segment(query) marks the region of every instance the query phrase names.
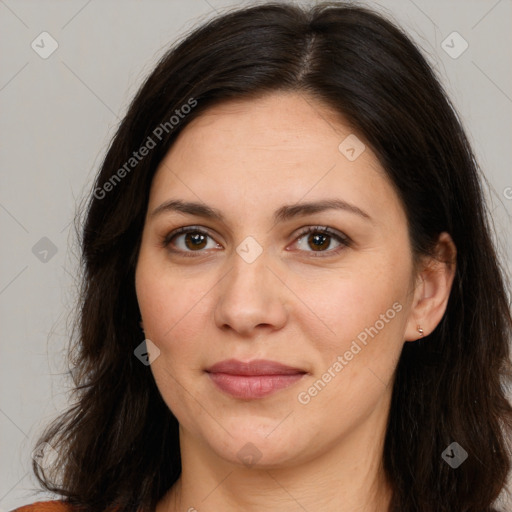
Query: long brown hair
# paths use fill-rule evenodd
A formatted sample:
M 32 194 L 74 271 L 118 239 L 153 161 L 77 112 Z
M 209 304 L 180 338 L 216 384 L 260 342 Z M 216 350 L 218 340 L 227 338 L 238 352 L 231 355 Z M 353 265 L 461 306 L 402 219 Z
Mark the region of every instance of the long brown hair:
M 488 512 L 505 485 L 510 462 L 512 408 L 504 392 L 511 379 L 510 348 L 512 321 L 502 272 L 497 259 L 481 187 L 482 177 L 461 124 L 439 82 L 419 50 L 400 29 L 380 15 L 361 7 L 326 2 L 309 8 L 280 2 L 234 10 L 205 23 L 168 51 L 139 90 L 110 145 L 90 195 L 81 239 L 83 278 L 76 339 L 71 347 L 76 367 L 74 403 L 47 429 L 38 442 L 47 442 L 62 455 L 47 473 L 34 461 L 33 468 L 42 485 L 89 512 L 98 512 L 116 503 L 122 512 L 150 511 L 178 478 L 181 470 L 177 420 L 162 399 L 149 369 L 132 354 L 143 338 L 134 284 L 134 276 L 152 177 L 182 128 L 212 105 L 233 98 L 249 98 L 278 90 L 297 91 L 313 96 L 344 116 L 371 147 L 395 186 L 407 215 L 411 245 L 415 256 L 431 254 L 438 234 L 447 230 L 457 246 L 457 269 L 446 313 L 433 333 L 416 343 L 405 343 L 397 368 L 382 463 L 394 491 L 390 512 Z M 442 452 L 455 441 L 469 454 L 467 460 L 455 470 L 442 459 Z M 145 157 L 135 158 L 133 152 L 151 145 Z

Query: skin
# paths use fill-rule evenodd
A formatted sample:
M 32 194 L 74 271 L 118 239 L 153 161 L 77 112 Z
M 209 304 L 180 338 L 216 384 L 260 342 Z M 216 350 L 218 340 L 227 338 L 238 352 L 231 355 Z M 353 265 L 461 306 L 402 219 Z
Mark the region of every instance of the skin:
M 160 350 L 150 367 L 163 398 L 179 421 L 183 475 L 158 504 L 157 511 L 188 511 L 386 511 L 391 490 L 380 465 L 395 368 L 404 342 L 419 339 L 418 324 L 427 336 L 444 316 L 455 267 L 430 258 L 414 269 L 406 217 L 398 196 L 369 146 L 352 162 L 337 147 L 353 131 L 342 118 L 311 97 L 282 91 L 249 101 L 233 101 L 214 107 L 194 120 L 182 132 L 158 168 L 152 184 L 136 274 L 136 289 L 146 337 Z M 231 358 L 242 360 L 269 359 L 307 371 L 300 381 L 271 395 L 255 400 L 236 399 L 216 388 L 205 370 L 216 362 Z M 345 210 L 328 210 L 275 223 L 271 215 L 282 205 L 330 198 L 343 200 L 366 212 L 370 219 Z M 332 372 L 333 363 L 348 350 L 357 336 L 394 306 L 401 309 L 386 323 L 339 372 Z M 200 202 L 220 210 L 226 219 L 221 221 L 170 211 L 152 215 L 153 210 L 170 199 Z M 347 247 L 328 235 L 320 252 L 312 240 L 315 233 L 299 236 L 302 227 L 325 225 L 353 240 Z M 198 226 L 210 235 L 199 250 L 181 233 L 165 248 L 162 241 L 171 231 L 184 226 Z M 249 235 L 259 244 L 262 253 L 249 264 L 236 250 Z M 329 370 L 336 375 L 306 404 L 297 399 Z M 453 260 L 456 249 L 446 232 L 439 238 L 438 255 Z M 252 462 L 241 460 L 249 442 L 257 448 Z

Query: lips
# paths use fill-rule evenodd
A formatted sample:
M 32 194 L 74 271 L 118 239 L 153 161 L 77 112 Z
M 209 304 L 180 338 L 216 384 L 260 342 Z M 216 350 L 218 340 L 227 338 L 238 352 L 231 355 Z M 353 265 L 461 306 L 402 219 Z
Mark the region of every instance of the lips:
M 302 378 L 307 372 L 299 368 L 287 366 L 277 362 L 268 360 L 255 360 L 247 362 L 230 359 L 215 364 L 206 370 L 213 383 L 222 391 L 234 397 L 247 400 L 262 398 L 290 386 Z
M 223 373 L 233 375 L 255 376 L 272 375 L 289 375 L 301 373 L 307 373 L 303 370 L 288 366 L 269 360 L 255 360 L 247 362 L 242 362 L 234 359 L 230 359 L 215 364 L 208 369 L 207 372 L 212 373 Z

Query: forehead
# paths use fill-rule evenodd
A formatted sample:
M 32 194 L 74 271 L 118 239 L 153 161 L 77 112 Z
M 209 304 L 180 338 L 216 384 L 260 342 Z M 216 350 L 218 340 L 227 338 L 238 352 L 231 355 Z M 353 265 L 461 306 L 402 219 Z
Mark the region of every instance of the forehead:
M 273 206 L 305 199 L 312 200 L 335 196 L 354 203 L 378 217 L 383 211 L 404 216 L 397 195 L 374 153 L 343 119 L 341 115 L 313 98 L 298 93 L 278 92 L 257 99 L 230 101 L 211 108 L 195 119 L 184 128 L 161 163 L 154 178 L 150 198 L 150 208 L 174 196 L 185 199 L 204 202 L 217 208 L 242 202 L 253 211 L 260 211 Z M 346 154 L 347 144 L 357 152 L 354 160 L 354 152 Z
M 338 145 L 342 138 L 352 132 L 341 116 L 325 105 L 303 94 L 286 92 L 275 92 L 255 99 L 233 100 L 212 107 L 191 122 L 179 135 L 168 155 L 172 159 L 174 153 L 178 158 L 184 156 L 187 151 L 200 149 L 203 154 L 207 152 L 218 161 L 225 155 L 230 159 L 236 154 L 240 157 L 250 157 L 257 153 L 262 156 L 268 152 L 271 159 L 279 158 L 299 162 L 310 153 L 315 153 L 320 163 L 338 156 Z

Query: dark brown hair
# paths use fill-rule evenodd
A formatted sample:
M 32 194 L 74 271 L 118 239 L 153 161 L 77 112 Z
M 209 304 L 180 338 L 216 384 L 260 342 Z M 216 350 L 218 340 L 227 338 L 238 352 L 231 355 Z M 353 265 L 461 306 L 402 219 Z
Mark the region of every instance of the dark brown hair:
M 211 106 L 230 99 L 250 99 L 276 90 L 303 92 L 341 114 L 373 150 L 401 198 L 408 220 L 410 240 L 415 257 L 431 254 L 438 235 L 445 230 L 457 246 L 457 269 L 446 312 L 436 329 L 424 339 L 404 345 L 395 376 L 383 463 L 393 491 L 390 512 L 488 512 L 505 485 L 510 465 L 510 446 L 506 445 L 512 431 L 512 409 L 504 391 L 511 378 L 510 347 L 512 324 L 503 272 L 497 260 L 481 186 L 481 175 L 460 121 L 434 73 L 419 50 L 403 32 L 384 17 L 365 8 L 328 2 L 307 8 L 291 4 L 271 3 L 230 11 L 202 25 L 167 52 L 139 90 L 110 145 L 89 200 L 81 239 L 83 275 L 76 342 L 70 349 L 76 365 L 74 403 L 44 433 L 39 443 L 47 442 L 62 455 L 48 475 L 34 461 L 33 468 L 43 486 L 88 511 L 97 512 L 117 503 L 122 511 L 151 510 L 178 478 L 181 470 L 177 421 L 162 399 L 149 369 L 132 354 L 143 338 L 134 282 L 135 271 L 151 183 L 157 167 L 184 126 Z M 454 470 L 440 456 L 454 440 L 468 452 L 468 459 Z M 150 141 L 156 142 L 145 157 L 132 162 L 133 153 Z

